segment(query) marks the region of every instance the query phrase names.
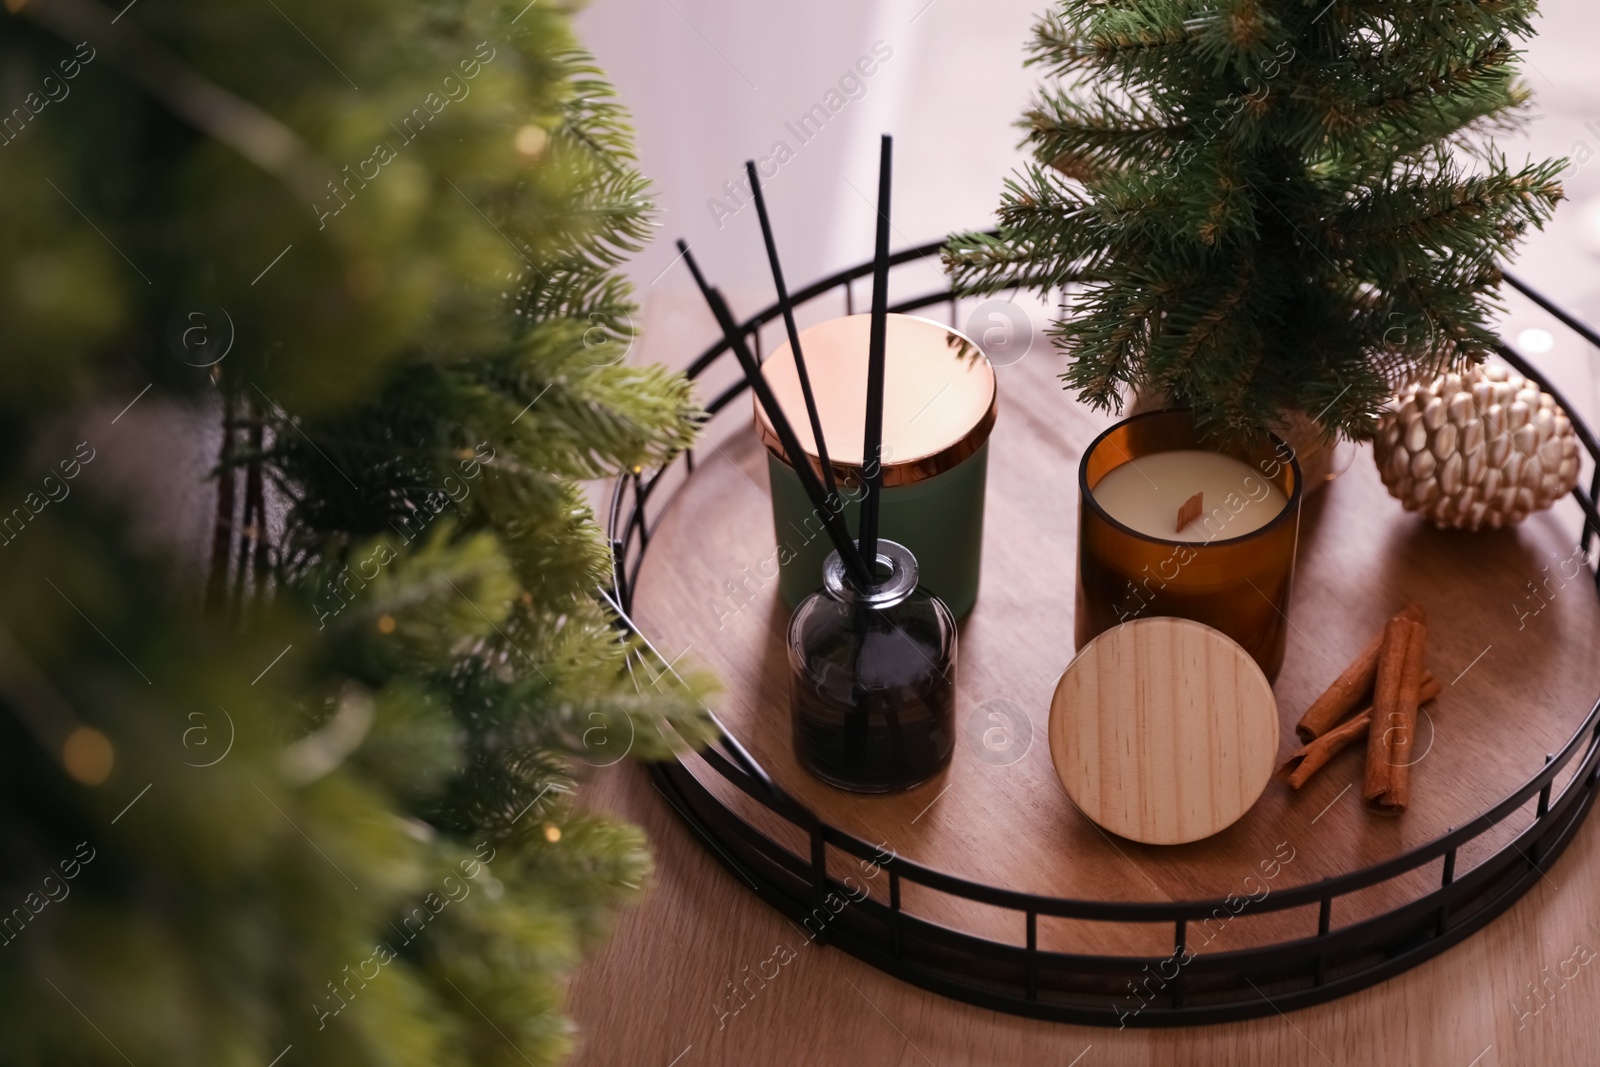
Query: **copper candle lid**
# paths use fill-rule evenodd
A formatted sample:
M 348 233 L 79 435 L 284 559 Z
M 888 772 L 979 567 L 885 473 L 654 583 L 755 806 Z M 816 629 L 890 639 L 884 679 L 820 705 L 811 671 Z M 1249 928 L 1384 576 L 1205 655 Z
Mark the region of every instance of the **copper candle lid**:
M 915 315 L 888 315 L 883 430 L 885 488 L 911 484 L 950 470 L 978 451 L 987 440 L 996 419 L 996 380 L 992 366 L 977 345 L 955 330 Z M 836 318 L 801 331 L 801 344 L 835 474 L 841 480 L 853 478 L 862 468 L 870 314 Z M 822 471 L 790 347 L 786 340 L 763 365 L 764 373 L 815 470 Z M 762 442 L 775 457 L 784 458 L 781 446 L 765 413 L 756 404 L 755 419 Z

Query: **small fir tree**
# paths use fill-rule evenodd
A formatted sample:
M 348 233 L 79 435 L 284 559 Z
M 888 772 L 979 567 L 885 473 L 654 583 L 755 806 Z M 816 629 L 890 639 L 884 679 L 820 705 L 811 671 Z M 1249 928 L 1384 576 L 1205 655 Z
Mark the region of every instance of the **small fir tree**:
M 1192 405 L 1203 420 L 1230 437 L 1256 432 L 1289 411 L 1321 417 L 1327 431 L 1368 438 L 1377 410 L 1398 382 L 1482 357 L 1492 349 L 1499 262 L 1529 225 L 1542 225 L 1561 196 L 1558 160 L 1511 168 L 1491 140 L 1529 99 L 1516 74 L 1515 40 L 1531 34 L 1534 0 L 1062 0 L 1036 27 L 1029 60 L 1053 77 L 1023 122 L 1035 162 L 1006 182 L 997 237 L 971 233 L 953 238 L 945 257 L 957 283 L 973 293 L 1019 286 L 1049 294 L 1076 285 L 1051 333 L 1071 361 L 1063 379 L 1093 406 L 1117 408 L 1127 387 Z

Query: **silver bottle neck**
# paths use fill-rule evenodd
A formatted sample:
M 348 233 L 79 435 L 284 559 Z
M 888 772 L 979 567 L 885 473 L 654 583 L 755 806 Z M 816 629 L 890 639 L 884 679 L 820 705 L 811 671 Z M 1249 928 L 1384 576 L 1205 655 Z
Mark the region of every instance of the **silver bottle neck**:
M 825 561 L 823 571 L 824 588 L 829 596 L 840 602 L 853 603 L 880 609 L 894 606 L 906 600 L 916 589 L 919 579 L 918 565 L 912 553 L 903 545 L 880 538 L 877 543 L 875 573 L 881 578 L 872 585 L 862 590 L 849 576 L 837 551 L 830 552 Z

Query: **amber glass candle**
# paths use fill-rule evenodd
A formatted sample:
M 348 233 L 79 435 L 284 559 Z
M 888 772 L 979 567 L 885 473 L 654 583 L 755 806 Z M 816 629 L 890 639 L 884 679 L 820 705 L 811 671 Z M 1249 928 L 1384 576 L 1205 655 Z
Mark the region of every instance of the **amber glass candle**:
M 1252 655 L 1269 679 L 1276 678 L 1284 659 L 1302 490 L 1300 469 L 1289 445 L 1270 435 L 1257 444 L 1226 448 L 1201 438 L 1188 410 L 1161 410 L 1134 416 L 1104 431 L 1084 453 L 1079 470 L 1080 507 L 1075 639 L 1078 648 L 1109 628 L 1140 617 L 1173 616 L 1202 622 L 1233 638 Z M 1196 492 L 1203 492 L 1201 513 L 1180 530 L 1177 526 L 1178 508 Z M 1197 452 L 1219 453 L 1242 466 L 1220 459 L 1171 454 Z M 1115 472 L 1102 502 L 1094 490 Z M 1152 516 L 1171 515 L 1165 526 Z M 1141 459 L 1160 456 L 1145 466 Z

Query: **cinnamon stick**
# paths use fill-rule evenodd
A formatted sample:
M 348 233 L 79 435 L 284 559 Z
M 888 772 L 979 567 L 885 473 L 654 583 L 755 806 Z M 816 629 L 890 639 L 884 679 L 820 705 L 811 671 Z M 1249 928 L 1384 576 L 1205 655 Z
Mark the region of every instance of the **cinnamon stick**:
M 1409 802 L 1409 773 L 1410 755 L 1415 739 L 1415 727 L 1426 635 L 1426 625 L 1407 619 L 1396 618 L 1387 625 L 1379 659 L 1363 786 L 1363 796 L 1371 810 L 1395 815 L 1405 810 Z
M 1372 709 L 1368 707 L 1358 715 L 1306 744 L 1292 754 L 1275 775 L 1297 790 L 1340 752 L 1356 741 L 1367 737 L 1371 722 Z M 1435 676 L 1425 670 L 1419 691 L 1418 704 L 1425 704 L 1437 698 L 1442 691 L 1442 685 Z
M 1306 710 L 1296 727 L 1296 732 L 1303 742 L 1309 742 L 1332 729 L 1358 708 L 1371 702 L 1384 634 L 1380 632 L 1312 705 Z M 1405 606 L 1394 618 L 1403 618 L 1425 623 L 1425 614 L 1419 606 L 1413 603 Z
M 1398 618 L 1389 620 L 1382 637 L 1374 686 L 1372 718 L 1379 725 L 1375 730 L 1369 726 L 1363 784 L 1363 797 L 1370 806 L 1374 804 L 1388 791 L 1393 732 L 1401 716 L 1402 690 L 1405 662 L 1413 636 L 1410 621 Z
M 1421 700 L 1421 680 L 1425 670 L 1423 664 L 1427 635 L 1426 624 L 1415 622 L 1403 669 L 1400 712 L 1403 718 L 1390 746 L 1391 756 L 1388 791 L 1379 801 L 1381 809 L 1396 813 L 1405 811 L 1409 804 L 1410 792 L 1409 788 L 1410 770 L 1415 761 L 1413 754 L 1417 740 L 1417 713 Z

